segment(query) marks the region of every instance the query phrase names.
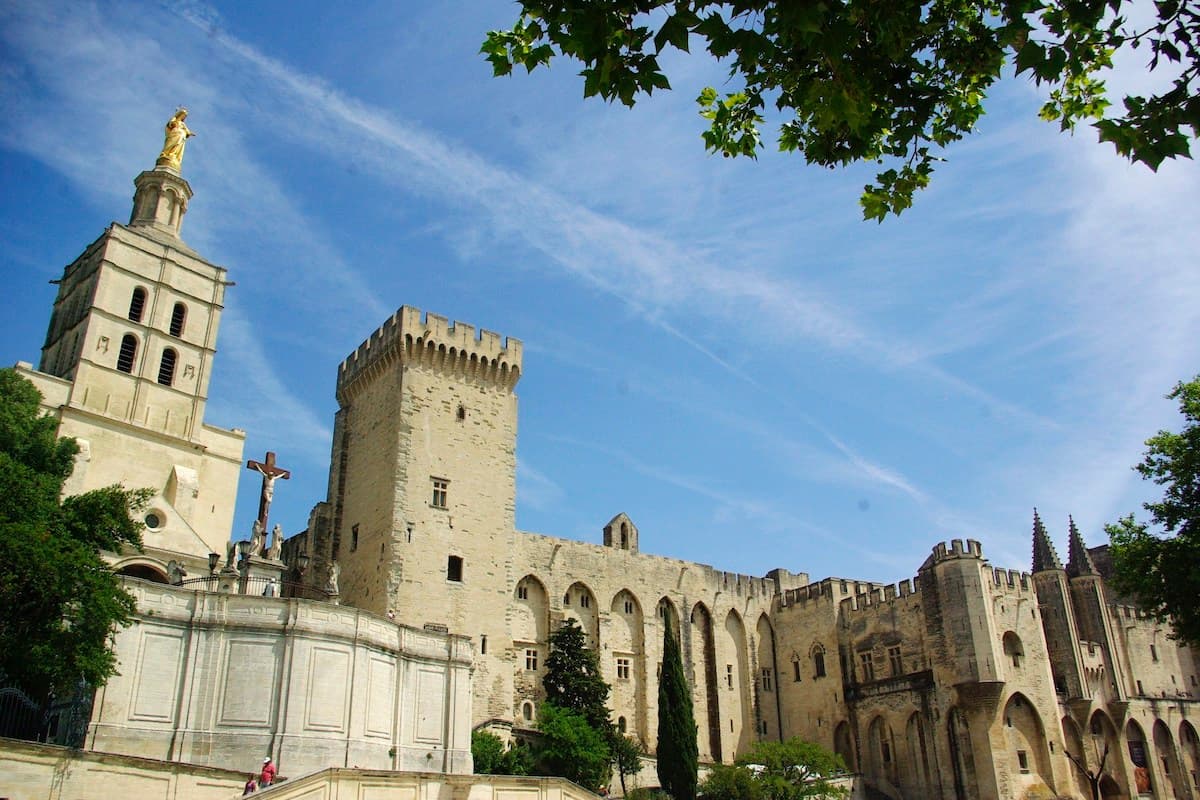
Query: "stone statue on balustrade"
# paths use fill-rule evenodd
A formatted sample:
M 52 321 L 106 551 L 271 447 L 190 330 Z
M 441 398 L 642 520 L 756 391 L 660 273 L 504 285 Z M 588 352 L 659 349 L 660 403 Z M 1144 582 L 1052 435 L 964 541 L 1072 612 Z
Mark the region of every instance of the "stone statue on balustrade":
M 267 558 L 273 561 L 280 561 L 281 559 L 284 534 L 281 524 L 276 524 L 272 531 L 272 538 Z

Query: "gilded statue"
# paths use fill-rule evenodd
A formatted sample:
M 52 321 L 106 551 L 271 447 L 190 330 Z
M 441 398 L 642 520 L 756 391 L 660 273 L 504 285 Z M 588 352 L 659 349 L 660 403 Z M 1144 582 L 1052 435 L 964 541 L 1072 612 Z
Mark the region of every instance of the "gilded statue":
M 158 166 L 166 166 L 180 170 L 187 139 L 196 134 L 186 126 L 187 108 L 180 107 L 166 124 L 165 131 L 164 147 L 156 162 Z

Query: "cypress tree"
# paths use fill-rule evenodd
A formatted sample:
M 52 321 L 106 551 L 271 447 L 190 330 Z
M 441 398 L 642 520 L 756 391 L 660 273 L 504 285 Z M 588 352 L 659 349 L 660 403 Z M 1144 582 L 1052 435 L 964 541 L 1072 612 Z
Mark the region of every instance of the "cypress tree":
M 662 669 L 659 683 L 657 769 L 660 785 L 676 800 L 695 800 L 697 788 L 698 755 L 697 736 L 690 689 L 684 675 L 679 645 L 671 628 L 670 619 L 665 619 Z

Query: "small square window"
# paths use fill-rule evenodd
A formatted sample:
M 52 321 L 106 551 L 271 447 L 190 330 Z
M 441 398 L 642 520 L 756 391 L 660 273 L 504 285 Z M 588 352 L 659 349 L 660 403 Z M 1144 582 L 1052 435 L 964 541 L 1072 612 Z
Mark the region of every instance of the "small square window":
M 432 493 L 431 506 L 442 509 L 448 508 L 448 480 L 440 478 L 432 478 Z

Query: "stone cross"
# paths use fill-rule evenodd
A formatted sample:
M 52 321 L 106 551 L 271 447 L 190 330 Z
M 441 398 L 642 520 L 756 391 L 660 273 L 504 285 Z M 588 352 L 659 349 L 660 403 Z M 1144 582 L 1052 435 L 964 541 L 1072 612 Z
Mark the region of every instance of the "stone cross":
M 262 486 L 257 519 L 265 532 L 267 524 L 269 509 L 273 498 L 275 481 L 280 478 L 290 479 L 290 471 L 277 466 L 275 462 L 276 454 L 272 451 L 268 451 L 263 462 L 252 460 L 247 461 L 246 468 L 259 472 L 262 476 Z

